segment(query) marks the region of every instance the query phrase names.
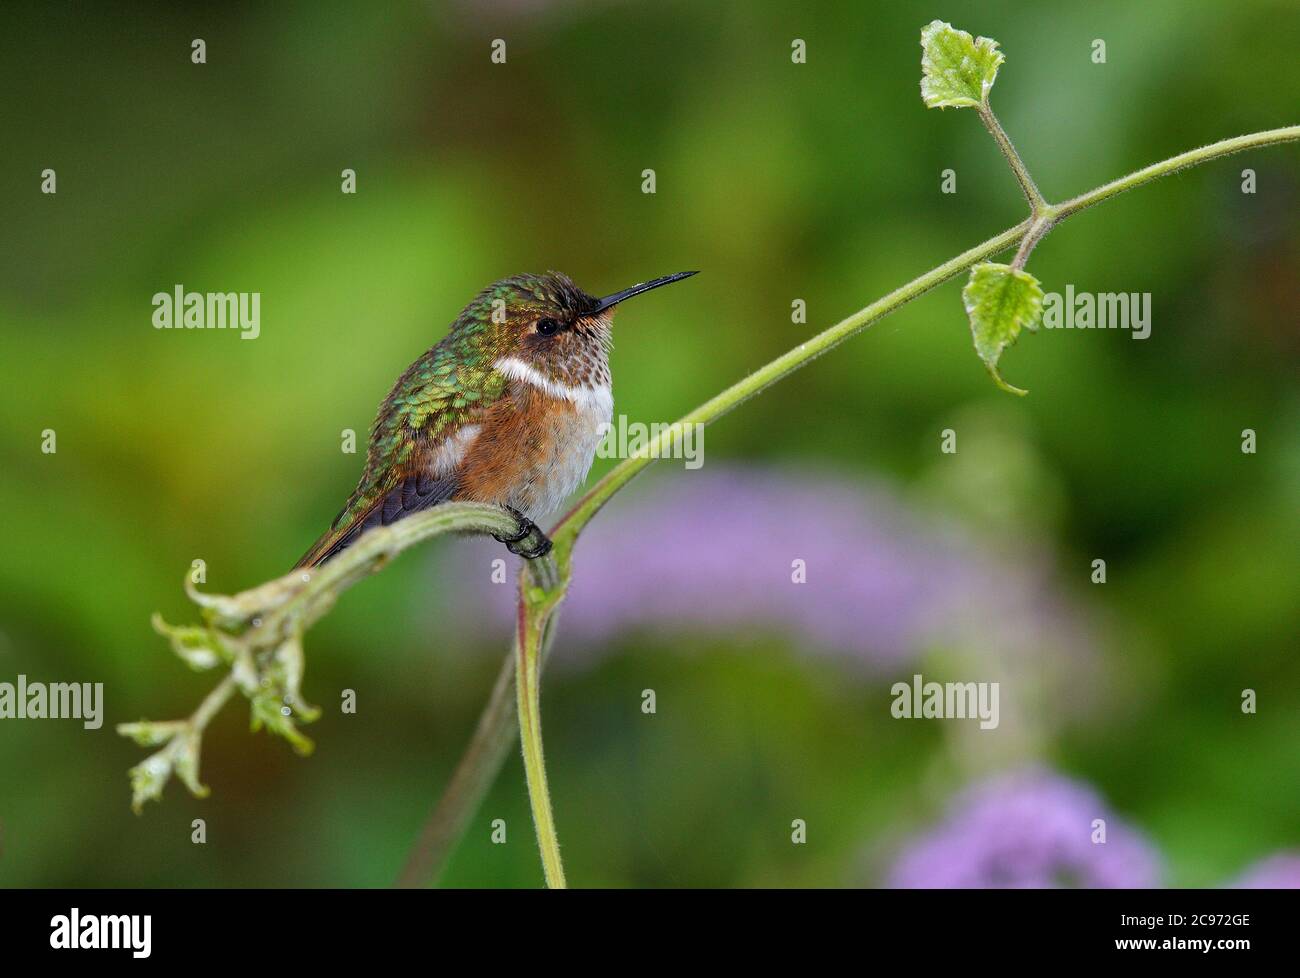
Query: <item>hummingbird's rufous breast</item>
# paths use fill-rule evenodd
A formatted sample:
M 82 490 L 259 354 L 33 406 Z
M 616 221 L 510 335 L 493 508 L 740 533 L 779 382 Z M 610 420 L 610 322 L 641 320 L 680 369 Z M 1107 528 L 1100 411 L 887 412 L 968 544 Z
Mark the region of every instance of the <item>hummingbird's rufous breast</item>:
M 554 514 L 587 478 L 599 443 L 612 417 L 613 400 L 607 372 L 592 384 L 572 385 L 544 378 L 520 360 L 504 357 L 496 366 L 511 379 L 511 394 L 486 411 L 474 440 L 467 447 L 459 469 L 458 488 L 451 498 L 490 503 L 511 507 L 535 522 Z

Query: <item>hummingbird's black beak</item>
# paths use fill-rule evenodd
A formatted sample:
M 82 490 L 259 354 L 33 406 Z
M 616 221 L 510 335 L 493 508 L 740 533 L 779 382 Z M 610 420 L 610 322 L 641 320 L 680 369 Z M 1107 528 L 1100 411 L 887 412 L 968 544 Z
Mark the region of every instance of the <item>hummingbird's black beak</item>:
M 598 299 L 596 307 L 583 314 L 588 316 L 597 314 L 614 306 L 628 298 L 695 275 L 698 271 L 687 271 L 661 277 L 642 283 L 605 297 Z

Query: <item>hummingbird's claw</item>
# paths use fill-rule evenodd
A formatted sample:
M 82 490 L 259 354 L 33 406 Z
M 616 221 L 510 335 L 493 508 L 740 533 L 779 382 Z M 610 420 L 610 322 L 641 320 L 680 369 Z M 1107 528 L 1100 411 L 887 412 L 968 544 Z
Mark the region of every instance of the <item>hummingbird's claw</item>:
M 534 526 L 539 543 L 529 549 L 522 546 L 517 542 L 507 544 L 507 548 L 513 553 L 530 560 L 542 557 L 549 553 L 553 546 L 553 542 Z
M 518 522 L 518 533 L 509 537 L 493 534 L 494 538 L 507 546 L 509 551 L 526 559 L 535 559 L 546 555 L 551 551 L 553 544 L 534 522 L 513 508 L 507 507 Z M 525 541 L 534 541 L 529 545 L 525 545 Z
M 517 543 L 525 539 L 531 535 L 536 528 L 535 524 L 530 520 L 515 511 L 511 511 L 518 521 L 518 532 L 512 536 L 504 536 L 496 534 L 492 534 L 494 538 L 499 542 L 509 545 Z

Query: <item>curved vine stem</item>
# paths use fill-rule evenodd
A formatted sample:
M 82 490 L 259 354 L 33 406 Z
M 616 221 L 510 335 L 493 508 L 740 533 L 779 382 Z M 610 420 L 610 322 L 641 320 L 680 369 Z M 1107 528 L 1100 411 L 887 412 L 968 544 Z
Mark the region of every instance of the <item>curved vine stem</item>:
M 606 474 L 559 522 L 552 532 L 555 585 L 538 585 L 535 570 L 521 571 L 520 626 L 517 639 L 523 647 L 512 649 L 496 688 L 449 789 L 434 809 L 399 883 L 409 885 L 435 881 L 451 848 L 454 828 L 465 825 L 502 764 L 512 742 L 516 716 L 501 685 L 510 672 L 522 675 L 529 688 L 519 691 L 517 709 L 526 710 L 525 762 L 533 749 L 537 773 L 528 774 L 534 817 L 542 810 L 537 826 L 548 883 L 564 885 L 541 752 L 536 680 L 544 661 L 555 611 L 563 597 L 569 579 L 572 549 L 583 528 L 616 492 L 659 457 L 667 456 L 687 426 L 709 424 L 814 359 L 921 295 L 1017 244 L 1023 256 L 1055 226 L 1077 213 L 1129 190 L 1182 170 L 1241 151 L 1300 140 L 1300 126 L 1289 126 L 1222 140 L 1158 162 L 1054 206 L 1034 199 L 1037 188 L 1021 180 L 1034 215 L 939 265 L 851 315 L 765 365 L 684 416 Z
M 564 888 L 566 884 L 555 827 L 543 755 L 540 706 L 540 671 L 545 633 L 550 629 L 553 613 L 564 593 L 559 588 L 549 591 L 532 587 L 521 598 L 517 615 L 517 630 L 515 648 L 517 705 L 525 770 L 533 816 L 547 887 Z
M 455 501 L 365 534 L 333 561 L 319 568 L 301 568 L 251 589 L 231 595 L 199 592 L 190 576 L 185 581 L 186 594 L 202 609 L 202 625 L 172 626 L 155 614 L 153 628 L 170 640 L 174 651 L 193 668 L 204 670 L 224 665 L 227 674 L 190 717 L 178 721 L 118 723 L 116 731 L 143 746 L 162 747 L 130 770 L 133 808 L 138 814 L 146 801 L 159 800 L 169 780 L 175 773 L 197 797 L 209 793 L 198 777 L 202 734 L 213 716 L 239 691 L 250 701 L 254 730 L 264 728 L 284 738 L 300 753 L 309 753 L 313 745 L 297 726 L 316 719 L 320 711 L 303 700 L 299 691 L 303 672 L 302 633 L 327 613 L 344 590 L 383 567 L 399 553 L 434 536 L 453 532 L 510 533 L 518 526 L 515 517 L 499 506 Z M 555 583 L 542 578 L 543 588 Z
M 673 444 L 686 426 L 711 423 L 740 404 L 917 297 L 1025 239 L 1033 231 L 1034 219 L 1027 219 L 934 268 L 846 318 L 739 381 L 664 430 L 658 438 L 647 443 L 638 453 L 620 463 L 595 485 L 563 519 L 551 534 L 556 546 L 557 560 L 564 564 L 579 533 L 611 496 L 658 457 L 669 457 Z M 1227 139 L 1177 155 L 1142 169 L 1057 205 L 1045 205 L 1054 227 L 1079 212 L 1123 192 L 1196 165 L 1245 150 L 1300 140 L 1300 124 Z
M 472 737 L 436 807 L 426 820 L 395 885 L 401 888 L 416 888 L 436 882 L 457 842 L 486 794 L 515 742 L 518 711 L 517 678 L 519 658 L 517 644 L 504 660 L 489 698 Z M 529 580 L 521 579 L 521 583 L 552 592 L 558 588 L 558 571 L 552 559 L 529 561 L 527 568 Z M 556 616 L 553 610 L 547 618 L 536 661 L 537 675 L 546 660 L 555 632 Z M 540 741 L 540 720 L 536 731 Z

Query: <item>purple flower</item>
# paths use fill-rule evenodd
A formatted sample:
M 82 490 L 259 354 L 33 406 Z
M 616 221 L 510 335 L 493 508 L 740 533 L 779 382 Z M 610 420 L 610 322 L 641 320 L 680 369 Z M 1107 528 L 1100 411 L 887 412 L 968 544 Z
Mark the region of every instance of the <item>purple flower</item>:
M 714 468 L 643 479 L 613 501 L 586 529 L 575 551 L 573 581 L 561 615 L 556 659 L 573 663 L 575 653 L 597 656 L 629 632 L 722 637 L 738 642 L 780 635 L 810 656 L 830 660 L 867 674 L 894 675 L 935 647 L 984 650 L 1000 670 L 1029 664 L 1028 674 L 1042 675 L 1044 662 L 1071 661 L 1076 670 L 1085 664 L 1089 643 L 1052 586 L 1049 562 L 1026 551 L 1011 557 L 990 556 L 955 527 L 910 509 L 882 486 L 806 472 L 795 475 L 761 468 Z M 460 631 L 460 638 L 483 636 L 484 621 L 500 622 L 492 637 L 507 638 L 515 599 L 513 565 L 505 583 L 490 584 L 491 561 L 507 556 L 499 546 L 476 539 L 437 570 L 449 599 L 439 626 Z
M 1237 880 L 1228 885 L 1232 888 L 1261 889 L 1300 889 L 1300 851 L 1281 851 L 1249 866 Z
M 986 780 L 965 790 L 953 802 L 948 816 L 938 827 L 906 845 L 888 875 L 888 886 L 900 888 L 1129 888 L 1158 886 L 1161 866 L 1157 852 L 1142 834 L 1126 825 L 1088 785 L 1048 771 L 1031 769 Z M 1105 821 L 1105 842 L 1095 842 L 1098 818 Z

